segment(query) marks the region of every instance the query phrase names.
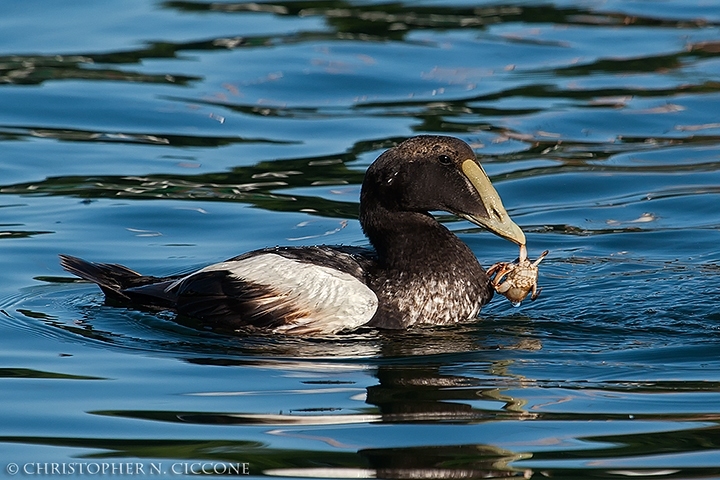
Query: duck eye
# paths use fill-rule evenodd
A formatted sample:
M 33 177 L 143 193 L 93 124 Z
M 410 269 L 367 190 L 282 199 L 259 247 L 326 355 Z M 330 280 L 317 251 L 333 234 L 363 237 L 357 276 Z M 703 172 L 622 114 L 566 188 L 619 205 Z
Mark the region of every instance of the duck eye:
M 439 163 L 443 164 L 444 165 L 449 165 L 452 163 L 452 159 L 447 155 L 439 155 L 438 159 Z

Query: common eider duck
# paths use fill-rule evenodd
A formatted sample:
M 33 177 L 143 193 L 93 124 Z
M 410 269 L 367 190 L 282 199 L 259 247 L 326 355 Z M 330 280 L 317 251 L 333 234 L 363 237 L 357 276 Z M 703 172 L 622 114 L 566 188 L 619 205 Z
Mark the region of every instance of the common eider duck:
M 382 153 L 367 170 L 361 189 L 359 222 L 373 249 L 339 246 L 277 247 L 253 251 L 184 275 L 165 277 L 144 276 L 121 265 L 89 262 L 67 255 L 59 255 L 63 269 L 100 286 L 107 298 L 136 307 L 172 311 L 200 322 L 204 326 L 238 333 L 259 330 L 290 334 L 325 335 L 366 327 L 384 329 L 404 329 L 419 325 L 447 325 L 475 318 L 494 293 L 489 277 L 469 247 L 430 214 L 434 211 L 445 211 L 463 218 L 521 246 L 526 243 L 523 231 L 508 215 L 499 196 L 469 145 L 457 138 L 444 136 L 416 136 Z

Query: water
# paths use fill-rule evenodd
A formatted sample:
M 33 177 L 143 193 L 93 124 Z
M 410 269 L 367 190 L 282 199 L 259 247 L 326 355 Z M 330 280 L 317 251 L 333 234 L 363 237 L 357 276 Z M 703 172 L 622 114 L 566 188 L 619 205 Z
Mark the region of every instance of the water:
M 720 123 L 720 9 L 716 2 L 668 0 L 661 2 L 575 1 L 498 3 L 465 1 L 216 3 L 135 1 L 118 3 L 25 1 L 0 6 L 0 333 L 0 471 L 25 476 L 67 476 L 70 465 L 87 470 L 75 477 L 100 476 L 99 468 L 116 468 L 115 476 L 190 478 L 200 465 L 221 470 L 245 464 L 251 476 L 423 478 L 545 477 L 566 478 L 720 478 Z M 365 332 L 318 340 L 265 336 L 233 338 L 174 323 L 172 317 L 108 306 L 95 286 L 73 282 L 58 266 L 57 253 L 119 263 L 155 275 L 178 273 L 267 245 L 367 244 L 356 221 L 359 187 L 365 168 L 389 145 L 420 132 L 459 135 L 474 146 L 511 214 L 527 233 L 530 258 L 551 250 L 540 266 L 541 297 L 516 308 L 498 295 L 474 324 L 401 333 Z M 446 214 L 442 219 L 468 243 L 484 265 L 515 258 L 514 246 Z

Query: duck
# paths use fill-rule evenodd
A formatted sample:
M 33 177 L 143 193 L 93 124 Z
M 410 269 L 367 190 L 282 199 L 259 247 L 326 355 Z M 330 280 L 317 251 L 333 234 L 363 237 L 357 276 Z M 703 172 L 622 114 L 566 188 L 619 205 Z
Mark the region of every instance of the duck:
M 332 335 L 362 328 L 399 330 L 422 326 L 448 325 L 475 320 L 482 307 L 492 299 L 494 291 L 490 278 L 471 249 L 431 213 L 444 211 L 466 220 L 498 236 L 523 247 L 526 241 L 523 231 L 509 216 L 500 197 L 470 146 L 462 140 L 451 136 L 422 135 L 409 138 L 383 152 L 367 169 L 360 191 L 359 223 L 370 244 L 368 248 L 341 245 L 279 246 L 255 250 L 186 274 L 163 277 L 143 275 L 122 265 L 90 262 L 70 255 L 60 255 L 60 264 L 67 271 L 87 281 L 97 284 L 108 300 L 133 308 L 175 312 L 177 316 L 199 322 L 202 327 L 237 333 L 260 332 L 306 335 Z

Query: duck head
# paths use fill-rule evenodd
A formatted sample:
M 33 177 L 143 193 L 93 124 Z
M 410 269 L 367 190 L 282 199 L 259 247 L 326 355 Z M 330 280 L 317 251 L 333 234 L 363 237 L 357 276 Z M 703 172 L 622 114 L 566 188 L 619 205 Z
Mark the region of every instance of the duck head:
M 409 139 L 383 153 L 367 170 L 361 193 L 361 222 L 367 209 L 377 207 L 396 212 L 401 211 L 424 213 L 441 210 L 454 214 L 482 227 L 499 236 L 520 245 L 526 244 L 524 233 L 510 217 L 504 207 L 500 197 L 469 145 L 457 138 L 444 136 L 417 136 Z

